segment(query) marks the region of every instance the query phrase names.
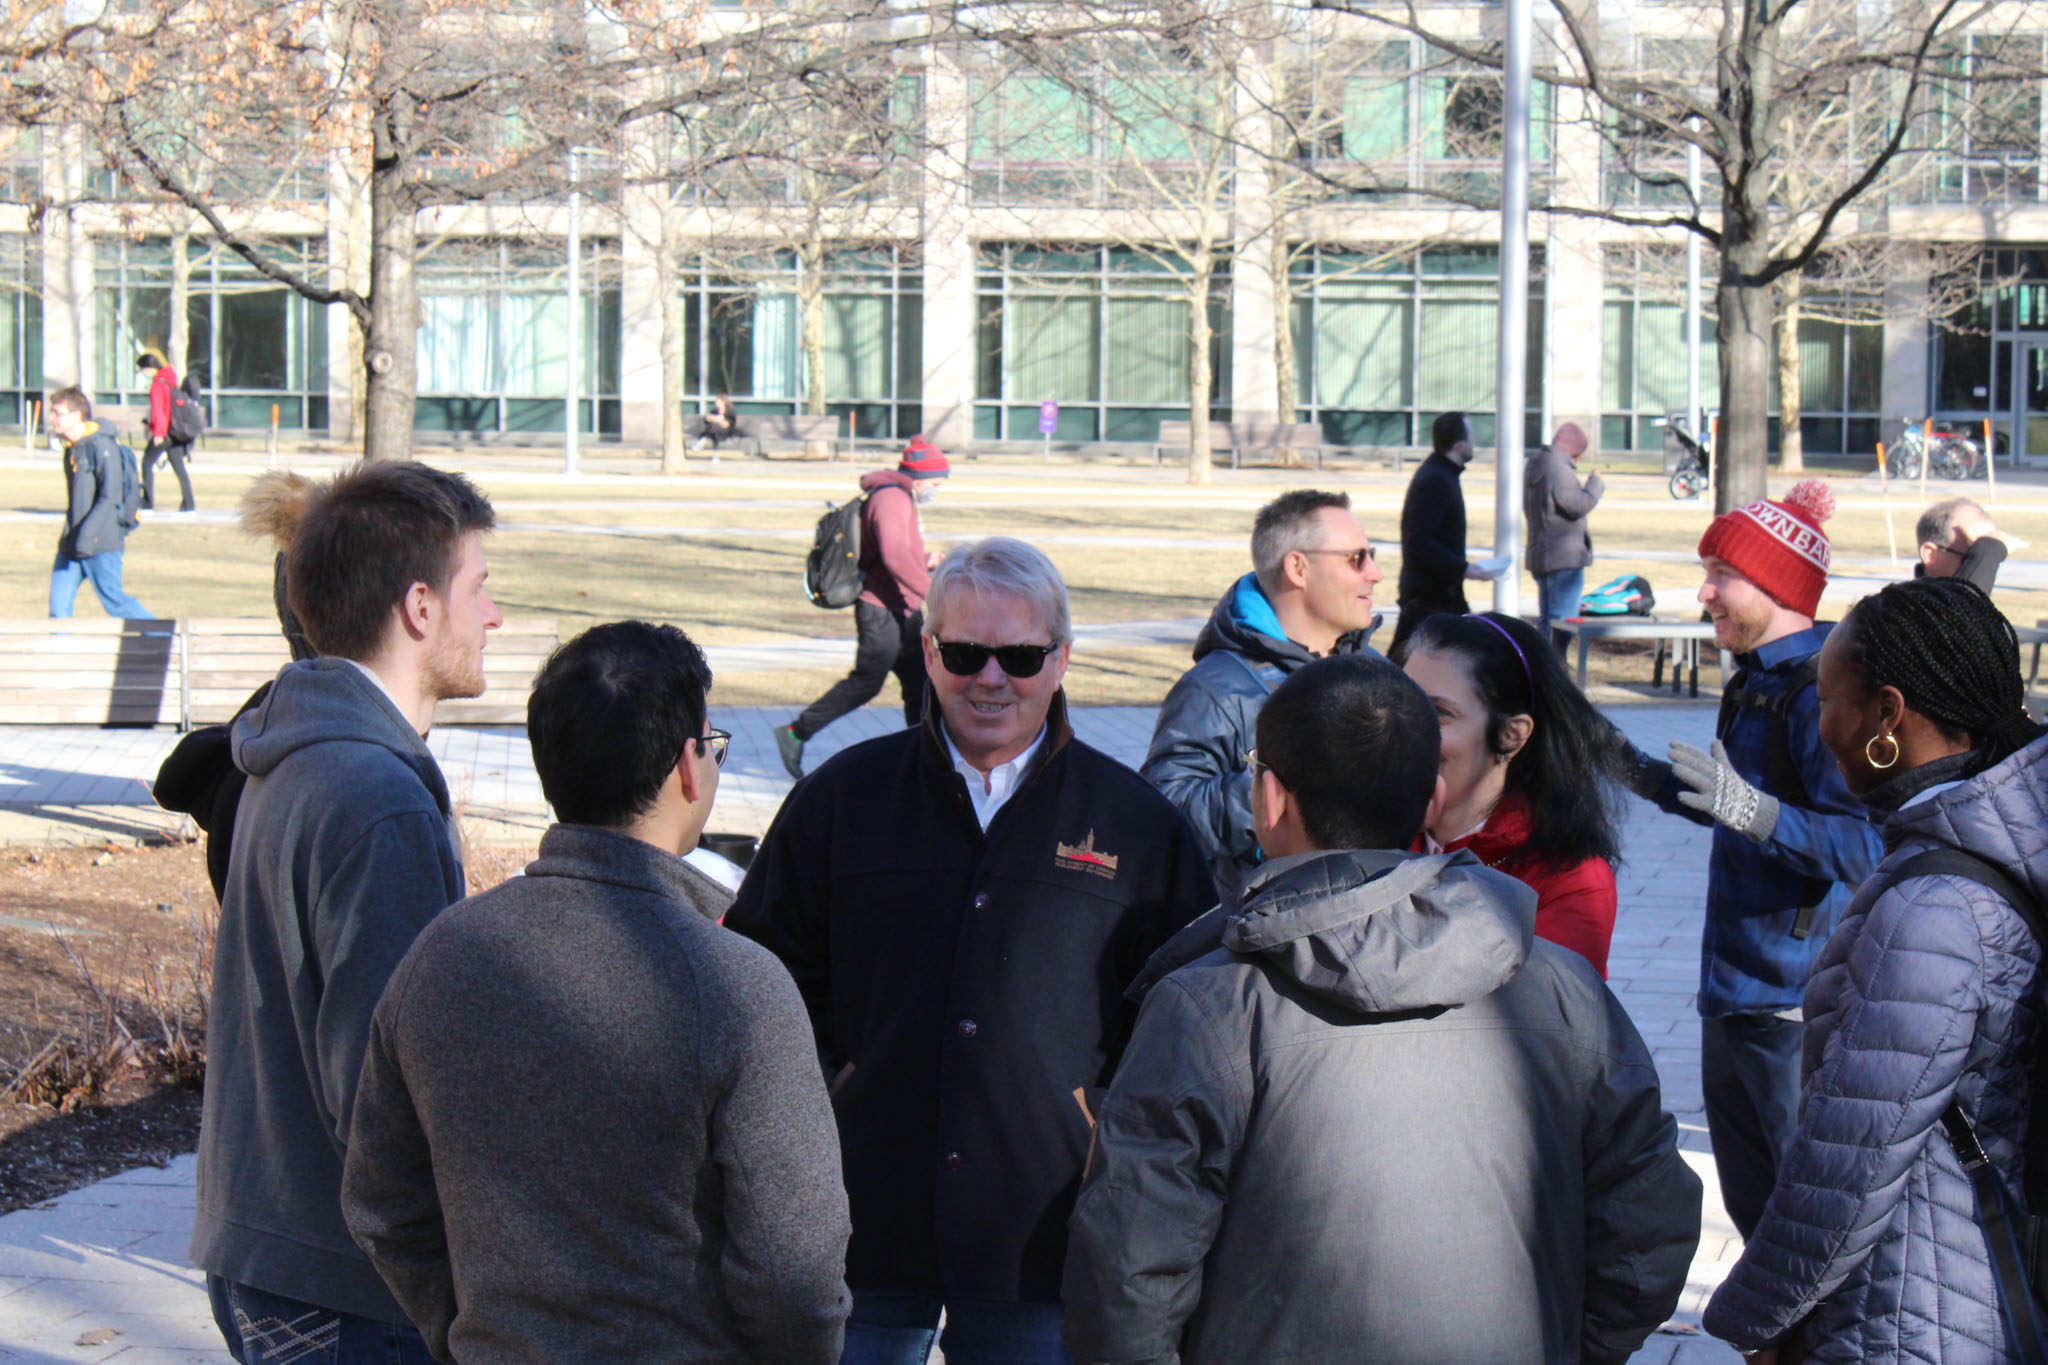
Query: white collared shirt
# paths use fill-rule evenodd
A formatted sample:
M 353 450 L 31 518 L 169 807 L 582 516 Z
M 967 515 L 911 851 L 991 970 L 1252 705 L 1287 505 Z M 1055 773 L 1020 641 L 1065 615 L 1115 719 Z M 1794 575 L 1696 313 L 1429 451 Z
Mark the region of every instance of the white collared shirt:
M 1006 803 L 1030 768 L 1044 741 L 1046 729 L 1043 725 L 1029 746 L 1013 759 L 998 765 L 986 775 L 964 758 L 941 722 L 940 727 L 954 768 L 963 778 L 980 825 L 986 830 L 995 813 Z

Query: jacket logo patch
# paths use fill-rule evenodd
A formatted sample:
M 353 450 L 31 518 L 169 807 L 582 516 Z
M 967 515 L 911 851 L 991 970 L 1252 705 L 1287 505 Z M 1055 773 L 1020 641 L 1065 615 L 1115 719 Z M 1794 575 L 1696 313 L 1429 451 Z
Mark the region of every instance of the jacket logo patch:
M 1061 869 L 1086 872 L 1108 879 L 1115 879 L 1120 856 L 1097 851 L 1094 846 L 1094 833 L 1092 828 L 1079 844 L 1056 843 L 1055 865 Z

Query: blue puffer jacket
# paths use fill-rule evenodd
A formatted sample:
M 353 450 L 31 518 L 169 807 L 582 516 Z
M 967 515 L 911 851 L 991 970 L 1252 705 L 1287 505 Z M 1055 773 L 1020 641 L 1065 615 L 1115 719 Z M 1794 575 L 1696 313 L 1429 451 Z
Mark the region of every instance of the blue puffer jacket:
M 2018 914 L 1985 886 L 1954 876 L 1917 877 L 1880 890 L 1885 870 L 1934 845 L 1952 845 L 1993 861 L 2041 897 L 2048 897 L 2048 738 L 1968 781 L 1908 803 L 1886 823 L 1887 858 L 1824 948 L 1805 996 L 1805 1085 L 1799 1129 L 1757 1233 L 1707 1309 L 1706 1328 L 1746 1351 L 1778 1343 L 1796 1326 L 1812 1361 L 2002 1362 L 2016 1359 L 2002 1332 L 1992 1271 L 1973 1192 L 1939 1125 L 1942 1112 L 1958 1095 L 2008 1189 L 2021 1198 L 2020 1144 L 2027 1117 L 2028 1063 L 2039 1022 L 2030 998 L 2043 953 Z

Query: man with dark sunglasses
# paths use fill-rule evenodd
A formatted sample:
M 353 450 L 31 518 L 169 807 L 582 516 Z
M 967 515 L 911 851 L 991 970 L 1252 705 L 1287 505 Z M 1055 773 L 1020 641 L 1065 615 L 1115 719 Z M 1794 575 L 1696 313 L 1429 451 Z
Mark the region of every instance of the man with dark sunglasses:
M 355 1111 L 342 1197 L 350 1228 L 440 1360 L 750 1360 L 829 1365 L 838 1358 L 849 1300 L 842 1280 L 848 1224 L 832 1117 L 802 1004 L 786 970 L 766 951 L 718 927 L 731 896 L 679 856 L 696 845 L 713 805 L 728 734 L 705 724 L 710 673 L 700 650 L 675 627 L 628 621 L 595 627 L 556 651 L 539 674 L 529 702 L 529 733 L 541 786 L 558 817 L 523 875 L 447 909 L 421 934 L 378 1003 Z
M 1228 900 L 1261 860 L 1250 809 L 1251 776 L 1243 764 L 1263 701 L 1283 677 L 1317 657 L 1361 651 L 1377 620 L 1373 612 L 1374 589 L 1383 576 L 1370 543 L 1345 494 L 1294 489 L 1259 509 L 1250 541 L 1254 568 L 1225 593 L 1194 645 L 1194 665 L 1176 682 L 1160 709 L 1142 772 L 1187 816 L 1205 844 L 1219 891 Z
M 955 549 L 933 573 L 923 642 L 933 701 L 920 727 L 848 748 L 799 783 L 775 818 L 726 922 L 774 951 L 798 980 L 832 1084 L 853 1221 L 846 1276 L 854 1294 L 844 1365 L 907 1365 L 925 1360 L 943 1311 L 949 1365 L 1064 1365 L 1059 1297 L 1067 1218 L 1090 1150 L 1095 1095 L 1113 1073 L 1135 1014 L 1123 992 L 1153 950 L 1215 900 L 1198 839 L 1175 810 L 1134 772 L 1073 737 L 1062 688 L 1072 638 L 1066 589 L 1050 560 L 1022 541 L 996 538 Z

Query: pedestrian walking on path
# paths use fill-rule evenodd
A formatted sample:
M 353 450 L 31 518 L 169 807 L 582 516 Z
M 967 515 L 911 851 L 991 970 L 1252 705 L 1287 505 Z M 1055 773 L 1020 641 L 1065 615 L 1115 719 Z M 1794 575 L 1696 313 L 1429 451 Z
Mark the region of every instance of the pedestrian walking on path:
M 2036 996 L 2044 949 L 2031 927 L 2048 901 L 2048 741 L 2026 713 L 2015 631 L 1974 583 L 1933 577 L 1889 586 L 1858 603 L 1828 638 L 1820 658 L 1820 732 L 1855 795 L 1884 816 L 1885 859 L 1862 885 L 1819 957 L 1804 996 L 1804 1084 L 1799 1122 L 1762 1218 L 1704 1316 L 1707 1328 L 1763 1362 L 1892 1360 L 1944 1365 L 2038 1359 L 2017 1328 L 2030 1285 L 2002 1283 L 1990 1216 L 2042 1211 L 2033 1083 L 2039 1073 Z M 1989 1166 L 1969 1170 L 1959 1153 L 1981 1147 Z
M 133 525 L 127 493 L 128 476 L 120 444 L 91 417 L 91 402 L 79 388 L 67 387 L 52 394 L 47 406 L 50 428 L 64 446 L 64 467 L 67 485 L 67 515 L 50 577 L 49 617 L 71 618 L 81 580 L 90 582 L 108 616 L 130 619 L 152 619 L 152 613 L 124 589 L 122 580 L 125 540 Z
M 864 498 L 860 514 L 860 565 L 864 572 L 863 588 L 854 605 L 857 642 L 853 669 L 791 722 L 774 731 L 780 759 L 792 778 L 803 776 L 803 746 L 823 728 L 875 698 L 892 672 L 899 682 L 906 726 L 916 726 L 924 710 L 927 675 L 922 642 L 923 606 L 938 555 L 925 549 L 919 508 L 933 499 L 951 469 L 944 453 L 918 436 L 904 449 L 896 469 L 870 472 L 859 481 Z
M 1489 576 L 1466 559 L 1467 516 L 1460 478 L 1475 452 L 1466 414 L 1454 412 L 1437 416 L 1432 427 L 1432 453 L 1417 467 L 1405 495 L 1401 519 L 1402 562 L 1398 579 L 1399 619 L 1389 653 L 1395 653 L 1427 616 L 1438 613 L 1463 615 L 1470 611 L 1463 584 L 1468 580 L 1483 581 Z

